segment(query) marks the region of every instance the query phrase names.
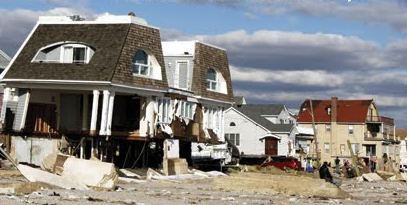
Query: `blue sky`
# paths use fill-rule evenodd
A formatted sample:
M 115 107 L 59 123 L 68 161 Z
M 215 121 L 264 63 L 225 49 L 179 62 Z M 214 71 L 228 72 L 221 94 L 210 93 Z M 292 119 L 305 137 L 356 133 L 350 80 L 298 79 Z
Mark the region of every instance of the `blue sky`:
M 231 68 L 234 91 L 236 95 L 244 95 L 250 103 L 283 103 L 296 110 L 305 98 L 326 99 L 332 97 L 374 99 L 378 105 L 382 115 L 394 117 L 399 127 L 407 127 L 407 93 L 405 88 L 407 84 L 407 0 L 337 0 L 162 0 L 79 0 L 75 1 L 61 0 L 0 0 L 0 11 L 4 15 L 0 22 L 0 48 L 12 57 L 40 15 L 67 15 L 78 14 L 91 18 L 106 13 L 125 16 L 131 10 L 150 24 L 161 28 L 161 37 L 166 40 L 198 39 L 227 49 Z

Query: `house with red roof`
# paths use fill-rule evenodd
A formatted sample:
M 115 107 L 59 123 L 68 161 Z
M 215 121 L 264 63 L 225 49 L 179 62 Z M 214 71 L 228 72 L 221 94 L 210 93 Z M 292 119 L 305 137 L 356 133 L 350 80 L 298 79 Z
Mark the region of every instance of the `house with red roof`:
M 299 111 L 297 121 L 299 126 L 311 128 L 315 125 L 316 142 L 312 139 L 309 156 L 314 157 L 320 157 L 321 162 L 325 161 L 334 163 L 336 156 L 343 160 L 346 159 L 351 160 L 351 153 L 347 143 L 349 139 L 352 151 L 360 157 L 365 158 L 365 162 L 381 160 L 385 153 L 394 163 L 398 167 L 399 150 L 398 141 L 395 135 L 395 124 L 392 118 L 380 116 L 378 108 L 372 99 L 364 100 L 344 100 L 333 97 L 328 100 L 305 100 L 302 104 Z

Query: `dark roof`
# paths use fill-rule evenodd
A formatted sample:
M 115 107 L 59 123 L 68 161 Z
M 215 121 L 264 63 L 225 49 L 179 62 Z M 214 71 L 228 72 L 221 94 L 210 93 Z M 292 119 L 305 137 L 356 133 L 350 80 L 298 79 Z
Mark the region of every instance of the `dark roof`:
M 114 71 L 129 29 L 130 24 L 71 24 L 67 25 L 61 24 L 56 25 L 50 24 L 41 24 L 35 31 L 5 76 L 5 78 L 18 79 L 43 79 L 66 80 L 106 81 L 111 80 Z M 38 50 L 43 47 L 51 44 L 66 41 L 71 41 L 82 42 L 94 48 L 95 52 L 91 60 L 88 64 L 74 64 L 52 63 L 31 63 Z
M 209 45 L 197 42 L 195 46 L 194 68 L 192 86 L 192 91 L 197 95 L 209 98 L 214 99 L 220 100 L 232 103 L 234 102 L 232 85 L 227 54 L 226 51 Z M 226 82 L 227 90 L 227 94 L 211 91 L 207 89 L 207 84 L 206 79 L 207 73 L 209 68 L 214 68 L 222 75 Z
M 373 102 L 373 100 L 337 100 L 337 122 L 350 123 L 364 123 L 366 120 L 369 107 Z M 328 114 L 327 110 L 331 105 L 331 100 L 312 100 L 313 109 L 315 122 L 331 122 L 331 115 Z M 309 100 L 305 100 L 301 106 L 298 116 L 297 122 L 302 123 L 300 122 L 312 123 L 312 118 L 310 108 L 310 104 Z
M 262 126 L 272 132 L 290 132 L 293 126 L 293 124 L 274 124 L 270 121 L 265 118 L 264 115 L 279 115 L 284 108 L 284 105 L 280 104 L 247 104 L 245 105 L 244 105 L 233 107 L 237 110 L 248 117 L 249 118 Z
M 161 46 L 160 34 L 158 29 L 136 24 L 122 23 L 124 24 L 40 24 L 26 44 L 9 70 L 5 75 L 5 79 L 40 79 L 90 81 L 110 81 L 114 83 L 161 89 L 168 88 Z M 65 41 L 78 42 L 83 43 L 95 49 L 95 53 L 88 64 L 48 63 L 31 62 L 39 49 L 48 45 Z M 162 71 L 162 80 L 157 80 L 141 77 L 133 76 L 132 71 L 132 58 L 138 49 L 146 49 L 154 55 L 161 67 Z

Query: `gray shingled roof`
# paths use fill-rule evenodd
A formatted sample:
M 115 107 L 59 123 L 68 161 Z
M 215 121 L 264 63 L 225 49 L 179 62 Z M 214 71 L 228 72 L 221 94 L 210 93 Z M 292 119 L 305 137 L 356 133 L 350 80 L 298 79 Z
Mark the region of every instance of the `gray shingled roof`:
M 280 104 L 252 104 L 250 105 L 244 105 L 236 107 L 234 108 L 236 109 L 240 112 L 270 131 L 273 132 L 290 132 L 293 126 L 293 124 L 274 124 L 268 120 L 264 117 L 262 115 L 279 115 L 284 108 L 284 105 Z
M 66 80 L 109 81 L 112 77 L 115 68 L 128 32 L 130 24 L 95 24 L 49 25 L 45 24 L 39 26 L 35 31 L 25 46 L 12 65 L 10 70 L 6 73 L 5 78 L 16 79 L 43 79 Z M 38 50 L 43 47 L 51 44 L 66 41 L 83 42 L 96 49 L 94 56 L 88 64 L 79 64 L 31 63 Z
M 10 62 L 10 58 L 7 54 L 0 50 L 0 69 L 5 69 L 9 63 Z

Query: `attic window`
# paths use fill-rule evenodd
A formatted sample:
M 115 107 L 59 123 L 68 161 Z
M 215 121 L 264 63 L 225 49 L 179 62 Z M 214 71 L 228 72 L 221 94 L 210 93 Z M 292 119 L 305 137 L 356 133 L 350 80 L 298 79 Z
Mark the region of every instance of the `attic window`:
M 142 77 L 149 78 L 157 80 L 162 80 L 162 72 L 161 67 L 157 60 L 153 54 L 147 50 L 142 49 L 138 49 L 135 53 L 133 57 L 131 59 L 132 71 L 132 75 L 138 77 Z
M 141 50 L 137 50 L 136 54 L 134 55 L 133 62 L 133 74 L 140 75 L 149 76 L 150 74 L 151 66 L 149 60 L 149 56 L 145 51 L 140 49 Z
M 207 79 L 206 77 L 207 83 L 207 90 L 221 93 L 226 94 L 227 94 L 227 85 L 225 80 L 221 73 L 216 70 L 213 68 L 209 68 L 207 71 Z
M 209 90 L 216 91 L 217 89 L 218 84 L 217 79 L 217 73 L 214 69 L 210 68 L 209 70 L 208 68 L 207 77 L 207 89 Z
M 235 126 L 237 125 L 233 122 L 231 122 L 229 126 Z
M 37 53 L 32 62 L 47 63 L 67 63 L 82 64 L 86 64 L 90 61 L 94 54 L 95 50 L 89 46 L 82 43 L 76 42 L 60 42 L 62 43 L 57 43 L 46 46 L 40 49 Z

